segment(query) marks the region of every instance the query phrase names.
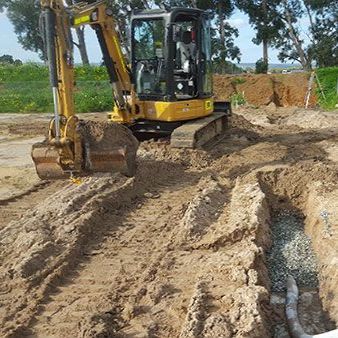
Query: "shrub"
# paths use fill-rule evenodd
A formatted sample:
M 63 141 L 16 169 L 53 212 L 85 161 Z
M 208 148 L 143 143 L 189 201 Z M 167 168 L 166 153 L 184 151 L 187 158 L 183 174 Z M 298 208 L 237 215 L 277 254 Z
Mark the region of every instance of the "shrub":
M 232 79 L 231 83 L 236 86 L 237 85 L 242 84 L 246 82 L 246 79 L 242 77 L 237 77 L 233 79 Z
M 263 60 L 264 59 L 260 59 L 256 62 L 255 73 L 258 74 L 266 74 L 268 71 L 268 63 Z
M 246 102 L 244 95 L 244 93 L 236 93 L 232 95 L 230 99 L 231 100 L 231 104 L 235 106 L 244 105 Z
M 317 75 L 323 90 L 325 97 L 323 97 L 319 86 L 317 86 L 317 97 L 318 95 L 320 105 L 325 109 L 334 109 L 338 102 L 337 88 L 338 84 L 338 67 L 331 67 L 327 68 L 322 68 L 317 70 Z
M 47 66 L 39 64 L 29 63 L 31 64 L 20 65 L 0 64 L 0 113 L 31 112 L 53 112 L 53 101 L 49 81 L 49 74 Z M 95 112 L 112 110 L 113 104 L 111 87 L 108 81 L 108 76 L 105 67 L 97 66 L 91 66 L 83 67 L 75 67 L 75 74 L 76 84 L 74 92 L 75 109 L 78 113 L 95 111 Z

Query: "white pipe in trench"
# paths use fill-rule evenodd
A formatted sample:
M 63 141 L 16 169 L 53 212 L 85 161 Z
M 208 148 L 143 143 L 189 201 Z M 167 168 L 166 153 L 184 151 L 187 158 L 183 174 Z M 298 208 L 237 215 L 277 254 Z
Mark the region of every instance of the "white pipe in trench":
M 295 279 L 291 276 L 289 276 L 287 282 L 287 286 L 286 309 L 286 315 L 289 328 L 290 332 L 294 338 L 338 338 L 338 329 L 324 333 L 316 335 L 310 335 L 306 334 L 301 325 L 298 318 L 298 307 L 297 309 L 298 303 L 299 291 Z

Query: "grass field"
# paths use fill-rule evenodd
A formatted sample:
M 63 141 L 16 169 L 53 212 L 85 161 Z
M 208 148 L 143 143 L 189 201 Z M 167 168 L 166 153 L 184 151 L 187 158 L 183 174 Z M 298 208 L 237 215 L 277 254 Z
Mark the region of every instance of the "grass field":
M 14 113 L 53 112 L 53 104 L 51 91 L 48 78 L 48 67 L 34 64 L 26 64 L 21 66 L 4 65 L 0 65 L 0 113 Z M 75 67 L 76 84 L 75 89 L 75 104 L 77 113 L 109 111 L 113 107 L 111 89 L 105 67 L 93 66 L 88 67 Z M 323 88 L 325 100 L 318 90 L 319 103 L 325 109 L 334 109 L 338 102 L 337 91 L 338 67 L 333 67 L 316 70 Z
M 53 101 L 48 76 L 48 71 L 47 67 L 33 64 L 28 64 L 21 66 L 0 65 L 0 113 L 35 112 L 53 112 Z M 76 67 L 75 72 L 76 77 L 75 96 L 76 111 L 79 113 L 86 112 L 93 112 L 108 111 L 112 109 L 112 100 L 111 89 L 106 72 L 105 67 Z

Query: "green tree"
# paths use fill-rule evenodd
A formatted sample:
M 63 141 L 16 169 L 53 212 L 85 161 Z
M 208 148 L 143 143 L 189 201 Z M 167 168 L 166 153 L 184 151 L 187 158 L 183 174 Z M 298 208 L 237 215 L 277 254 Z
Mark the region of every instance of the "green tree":
M 258 45 L 262 44 L 263 50 L 263 54 L 262 58 L 265 64 L 268 65 L 269 61 L 268 52 L 269 47 L 278 36 L 278 31 L 283 25 L 283 24 L 280 18 L 274 10 L 271 10 L 271 6 L 276 6 L 276 0 L 237 0 L 236 3 L 239 9 L 245 13 L 248 14 L 250 23 L 256 31 L 256 35 L 253 40 L 254 43 Z M 267 67 L 262 68 L 265 69 L 267 73 Z
M 337 52 L 338 10 L 338 6 L 337 2 L 326 0 L 282 0 L 277 3 L 272 1 L 268 3 L 268 9 L 274 15 L 279 17 L 283 25 L 278 26 L 278 33 L 273 41 L 273 46 L 280 50 L 279 57 L 280 61 L 298 61 L 302 65 L 304 69 L 311 69 L 313 61 L 316 61 L 318 65 L 324 66 L 337 65 Z M 303 19 L 309 19 L 309 29 L 304 29 Z M 307 36 L 308 43 L 303 39 Z
M 338 14 L 338 2 L 327 0 L 236 0 L 239 9 L 248 14 L 251 25 L 256 29 L 256 35 L 252 42 L 263 45 L 263 61 L 268 62 L 268 47 L 269 45 L 280 50 L 279 58 L 282 62 L 289 61 L 301 63 L 304 69 L 311 69 L 312 63 L 315 60 L 319 65 L 326 66 L 337 64 Z M 304 19 L 308 19 L 309 23 L 309 29 L 304 29 Z M 310 41 L 303 40 L 307 36 L 306 40 Z
M 18 59 L 14 59 L 12 55 L 4 54 L 5 55 L 0 56 L 0 64 L 11 64 L 17 66 L 18 66 L 22 65 L 22 61 Z
M 305 45 L 304 41 L 301 36 L 301 27 L 299 23 L 300 19 L 304 17 L 305 9 L 303 0 L 281 0 L 280 4 L 275 8 L 285 26 L 280 29 L 280 37 L 275 46 L 280 48 L 281 50 L 279 57 L 281 61 L 290 60 L 300 62 L 303 68 L 307 70 L 311 69 L 312 59 L 308 49 Z
M 40 0 L 0 0 L 0 10 L 6 10 L 7 15 L 13 26 L 19 42 L 24 49 L 38 53 L 41 59 L 46 60 L 42 37 L 41 38 L 39 25 L 41 9 Z M 78 43 L 75 44 L 79 49 L 83 64 L 89 64 L 89 62 L 84 39 L 84 33 L 82 28 L 77 28 L 76 32 L 78 39 Z M 76 1 L 71 0 L 67 0 L 67 4 L 70 5 Z
M 212 52 L 214 60 L 214 64 L 216 69 L 218 73 L 224 73 L 228 72 L 229 62 L 228 64 L 227 59 L 234 60 L 240 62 L 241 53 L 239 48 L 235 44 L 234 39 L 238 37 L 239 35 L 238 29 L 233 27 L 226 21 L 232 14 L 234 10 L 234 3 L 230 0 L 219 0 L 207 8 L 214 11 L 215 20 L 216 24 L 213 28 L 212 41 Z
M 262 58 L 258 60 L 255 65 L 255 73 L 258 74 L 266 74 L 268 71 L 268 62 L 267 62 Z
M 39 32 L 38 26 L 40 13 L 40 2 L 37 0 L 28 1 L 24 0 L 0 0 L 0 10 L 6 9 L 7 16 L 13 25 L 14 26 L 14 30 L 18 38 L 19 43 L 21 44 L 24 49 L 39 53 L 40 57 L 44 59 L 44 53 L 43 42 Z
M 14 59 L 12 55 L 9 55 L 5 54 L 1 56 L 0 59 L 0 63 L 3 64 L 12 64 L 14 63 Z
M 329 67 L 338 65 L 338 5 L 336 2 L 327 0 L 308 0 L 305 2 L 310 22 L 311 23 L 310 28 L 312 36 L 312 42 L 309 49 L 309 52 L 319 67 Z

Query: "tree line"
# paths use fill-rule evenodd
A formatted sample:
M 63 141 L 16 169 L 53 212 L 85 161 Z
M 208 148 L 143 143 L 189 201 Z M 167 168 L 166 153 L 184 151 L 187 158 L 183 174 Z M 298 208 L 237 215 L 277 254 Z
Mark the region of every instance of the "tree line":
M 314 64 L 320 67 L 338 66 L 338 2 L 330 0 L 133 0 L 129 1 L 107 0 L 114 12 L 115 20 L 119 25 L 121 33 L 128 31 L 129 23 L 128 19 L 132 9 L 146 9 L 177 6 L 184 7 L 194 7 L 209 11 L 213 17 L 212 38 L 213 58 L 216 71 L 221 74 L 228 69 L 230 60 L 240 62 L 241 58 L 241 51 L 235 43 L 235 39 L 239 34 L 239 30 L 229 24 L 229 19 L 237 9 L 248 15 L 250 23 L 255 32 L 253 43 L 262 46 L 262 58 L 257 62 L 265 73 L 268 68 L 270 46 L 279 50 L 278 59 L 283 62 L 299 62 L 305 70 L 310 70 Z M 13 26 L 19 42 L 24 49 L 39 53 L 41 60 L 45 58 L 42 38 L 39 31 L 40 0 L 0 0 L 0 11 L 5 10 L 7 15 Z M 89 64 L 83 28 L 76 28 L 77 39 L 74 43 L 79 50 L 83 64 Z M 79 0 L 65 0 L 66 4 L 70 6 Z M 127 36 L 123 35 L 122 39 L 127 46 Z

